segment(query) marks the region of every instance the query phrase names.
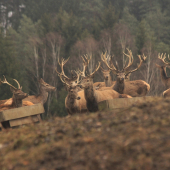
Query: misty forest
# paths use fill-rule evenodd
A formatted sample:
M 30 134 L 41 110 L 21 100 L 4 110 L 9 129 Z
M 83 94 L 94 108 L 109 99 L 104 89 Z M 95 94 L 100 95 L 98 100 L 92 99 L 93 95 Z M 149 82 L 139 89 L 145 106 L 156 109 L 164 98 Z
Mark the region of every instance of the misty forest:
M 70 58 L 64 66 L 65 74 L 71 78 L 71 70 L 83 70 L 83 61 L 81 56 L 87 55 L 92 57 L 89 70 L 91 73 L 101 59 L 101 54 L 106 52 L 113 57 L 114 61 L 117 61 L 119 67 L 121 70 L 126 62 L 126 58 L 124 54 L 129 49 L 132 51 L 134 59 L 132 69 L 135 69 L 139 63 L 138 55 L 144 54 L 146 58 L 139 70 L 133 73 L 130 78 L 131 80 L 142 79 L 150 85 L 150 90 L 147 95 L 150 96 L 161 96 L 165 88 L 161 80 L 160 71 L 155 65 L 159 63 L 158 54 L 170 54 L 170 0 L 28 0 L 0 0 L 0 78 L 3 79 L 3 75 L 14 85 L 14 78 L 22 85 L 23 91 L 31 95 L 38 94 L 40 90 L 38 82 L 42 77 L 47 83 L 57 88 L 55 92 L 50 92 L 45 107 L 46 112 L 43 116 L 45 118 L 53 116 L 63 116 L 67 115 L 64 102 L 67 92 L 62 82 L 56 72 L 56 69 L 60 71 L 61 69 L 58 63 L 62 58 L 66 59 Z M 8 86 L 2 84 L 0 90 L 0 100 L 9 99 L 12 95 Z M 103 81 L 103 76 L 99 68 L 94 77 L 94 82 L 99 82 Z M 103 62 L 101 67 L 106 68 Z M 114 81 L 116 76 L 111 75 Z M 169 71 L 167 67 L 167 75 Z

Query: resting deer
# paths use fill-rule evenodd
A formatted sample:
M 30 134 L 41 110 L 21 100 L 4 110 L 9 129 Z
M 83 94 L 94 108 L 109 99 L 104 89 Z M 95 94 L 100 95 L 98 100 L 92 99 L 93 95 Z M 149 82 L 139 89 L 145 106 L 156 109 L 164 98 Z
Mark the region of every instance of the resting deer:
M 58 75 L 65 86 L 67 91 L 68 91 L 68 94 L 65 99 L 65 107 L 67 111 L 68 114 L 72 115 L 76 113 L 83 113 L 87 111 L 86 102 L 85 98 L 84 97 L 84 90 L 80 89 L 79 84 L 78 86 L 79 80 L 79 76 L 81 76 L 77 73 L 79 72 L 75 72 L 77 76 L 70 78 L 65 75 L 63 66 L 65 65 L 68 60 L 66 60 L 62 59 L 60 63 L 59 61 L 59 64 L 61 68 L 61 73 L 58 72 L 56 68 L 56 73 L 57 71 Z
M 166 56 L 166 54 L 160 54 L 162 55 L 158 54 L 158 58 L 162 63 L 163 61 L 163 65 L 161 66 L 157 64 L 156 63 L 156 67 L 160 69 L 161 77 L 163 83 L 167 91 L 168 88 L 170 88 L 170 77 L 167 76 L 166 71 L 166 67 L 169 66 L 170 66 L 170 62 L 169 64 L 166 60 L 165 62 Z
M 89 74 L 88 76 L 82 77 L 81 85 L 84 90 L 84 94 L 86 101 L 86 103 L 88 111 L 93 112 L 99 111 L 98 110 L 98 103 L 105 100 L 108 100 L 116 98 L 124 98 L 122 97 L 129 98 L 127 97 L 132 98 L 129 96 L 124 94 L 122 95 L 115 91 L 111 89 L 110 89 L 103 91 L 96 90 L 94 86 L 93 85 L 93 79 L 95 72 L 99 69 L 100 65 L 100 61 L 98 66 L 93 73 Z
M 10 89 L 13 94 L 13 97 L 10 99 L 6 100 L 6 102 L 0 105 L 0 111 L 14 108 L 25 106 L 33 105 L 33 103 L 29 101 L 24 101 L 22 100 L 28 96 L 28 94 L 23 92 L 22 89 L 22 88 L 19 83 L 16 79 L 12 79 L 18 84 L 18 89 L 14 87 L 14 86 L 7 82 L 6 78 L 5 77 L 4 75 L 4 79 L 5 80 L 1 81 L 1 83 L 6 84 L 10 86 Z
M 48 93 L 51 91 L 55 91 L 56 89 L 56 88 L 52 86 L 45 82 L 44 81 L 42 78 L 39 80 L 40 88 L 40 93 L 37 95 L 31 95 L 24 99 L 23 101 L 29 101 L 35 104 L 42 103 L 44 105 L 46 102 L 48 97 Z
M 115 67 L 111 61 L 111 65 L 110 67 L 106 59 L 106 55 L 104 54 L 101 55 L 101 58 L 102 60 L 111 71 L 116 75 L 117 79 L 116 78 L 116 83 L 111 86 L 111 88 L 112 88 L 121 94 L 127 94 L 133 97 L 144 96 L 146 95 L 150 88 L 150 85 L 144 81 L 142 80 L 129 81 L 125 81 L 125 79 L 128 79 L 129 74 L 138 70 L 142 64 L 143 62 L 146 58 L 143 54 L 142 58 L 143 56 L 143 60 L 139 54 L 138 56 L 140 63 L 137 68 L 129 71 L 129 67 L 131 66 L 133 62 L 133 58 L 132 53 L 130 50 L 128 50 L 129 54 L 125 54 L 129 59 L 128 65 L 123 67 L 124 68 L 120 71 L 118 68 L 117 63 Z

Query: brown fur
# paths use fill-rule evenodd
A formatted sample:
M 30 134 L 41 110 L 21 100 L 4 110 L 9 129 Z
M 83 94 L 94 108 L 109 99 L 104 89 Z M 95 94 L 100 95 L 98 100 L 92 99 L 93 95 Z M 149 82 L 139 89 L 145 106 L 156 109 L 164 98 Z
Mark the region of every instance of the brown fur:
M 90 112 L 94 112 L 98 111 L 98 103 L 105 100 L 108 100 L 116 98 L 121 98 L 122 96 L 122 95 L 121 95 L 117 92 L 111 89 L 109 88 L 111 87 L 105 87 L 105 90 L 104 91 L 96 90 L 95 89 L 93 86 L 93 77 L 89 76 L 85 77 L 84 77 L 81 84 L 84 89 L 84 93 L 86 101 L 87 107 L 87 108 Z M 129 96 L 123 96 L 127 98 Z
M 163 92 L 163 97 L 165 98 L 170 97 L 170 88 L 166 90 Z
M 166 65 L 162 66 L 161 66 L 157 64 L 156 63 L 157 68 L 159 68 L 161 74 L 161 78 L 164 85 L 166 89 L 169 89 L 170 87 L 170 77 L 167 76 L 166 69 Z
M 68 114 L 72 115 L 78 113 L 82 113 L 87 112 L 86 101 L 84 95 L 84 90 L 79 91 L 79 90 L 78 86 L 73 87 L 71 86 L 69 87 L 68 88 L 68 94 L 66 98 L 65 99 L 65 107 L 68 113 Z
M 53 91 L 55 91 L 56 88 L 52 86 L 45 82 L 44 81 L 43 79 L 40 79 L 39 84 L 40 82 L 40 94 L 36 96 L 37 95 L 33 95 L 29 96 L 22 101 L 29 101 L 35 104 L 41 103 L 44 104 L 46 103 L 48 96 L 48 92 Z

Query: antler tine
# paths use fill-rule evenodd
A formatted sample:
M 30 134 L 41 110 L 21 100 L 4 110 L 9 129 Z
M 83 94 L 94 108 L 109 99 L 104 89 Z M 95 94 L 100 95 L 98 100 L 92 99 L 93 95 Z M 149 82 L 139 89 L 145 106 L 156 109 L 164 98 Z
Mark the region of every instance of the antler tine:
M 2 82 L 0 79 L 1 83 L 6 84 L 7 84 L 13 88 L 16 89 L 14 86 L 7 82 L 7 81 L 4 75 L 3 74 L 4 80 Z
M 19 83 L 16 79 L 12 79 L 18 84 L 18 89 L 21 89 L 22 88 Z
M 81 82 L 80 80 L 80 76 L 81 72 L 78 71 L 80 70 L 74 72 L 77 74 L 77 84 Z
M 141 55 L 138 55 L 138 57 L 140 61 L 140 62 L 137 67 L 136 69 L 129 71 L 126 72 L 126 74 L 128 74 L 138 70 L 141 66 L 143 62 L 142 58 L 141 60 Z
M 62 78 L 63 75 L 61 73 L 59 76 L 61 81 L 68 86 L 71 86 L 69 84 L 65 82 Z
M 58 62 L 61 68 L 61 73 L 58 72 L 56 68 L 56 72 L 58 73 L 58 75 L 62 74 L 65 78 L 70 79 L 65 75 L 63 66 L 68 62 L 69 58 L 65 60 L 64 58 L 61 58 L 61 63 L 58 58 Z
M 126 67 L 126 64 L 124 65 L 123 70 L 128 70 L 131 65 L 133 64 L 133 58 L 132 51 L 127 48 L 129 54 L 127 54 L 123 52 L 123 54 L 127 56 L 129 59 L 128 65 Z
M 82 76 L 86 77 L 85 76 L 85 72 L 87 68 L 92 56 L 91 55 L 89 59 L 87 54 L 83 55 L 85 56 L 81 56 L 83 61 L 83 71 L 81 72 Z
M 90 74 L 90 76 L 94 75 L 95 73 L 96 72 L 97 72 L 100 67 L 101 63 L 100 61 L 97 67 L 96 65 L 96 68 L 93 73 Z
M 170 63 L 169 63 L 165 61 L 166 57 L 166 52 L 164 55 L 162 52 L 161 56 L 159 52 L 158 57 L 158 59 L 162 61 L 165 65 L 170 65 Z M 168 54 L 168 58 L 169 60 L 169 56 Z
M 118 72 L 116 71 L 118 71 L 115 67 L 111 61 L 111 58 L 110 60 L 112 67 L 110 67 L 107 61 L 106 54 L 107 53 L 102 54 L 104 53 L 101 54 L 101 59 L 106 65 L 110 70 Z

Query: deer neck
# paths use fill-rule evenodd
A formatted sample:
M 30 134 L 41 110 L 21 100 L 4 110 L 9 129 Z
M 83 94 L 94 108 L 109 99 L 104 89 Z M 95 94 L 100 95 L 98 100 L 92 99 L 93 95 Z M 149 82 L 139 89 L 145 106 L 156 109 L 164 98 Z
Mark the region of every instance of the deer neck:
M 78 100 L 74 98 L 76 97 L 70 94 L 68 94 L 66 103 L 67 107 L 68 108 L 70 113 L 76 113 L 77 109 L 76 104 L 76 100 Z
M 93 112 L 94 112 L 98 111 L 98 105 L 96 97 L 96 91 L 93 86 L 92 84 L 91 86 L 85 89 L 84 90 L 84 94 L 86 101 L 86 103 L 88 111 Z
M 167 84 L 166 86 L 167 82 L 167 78 L 168 79 L 165 68 L 161 68 L 161 76 L 162 80 L 166 87 L 167 89 Z
M 44 103 L 42 104 L 46 103 L 48 97 L 48 93 L 45 88 L 41 86 L 40 88 L 40 92 L 38 96 L 40 99 L 41 103 Z
M 112 86 L 112 80 L 110 75 L 107 80 L 105 78 L 105 83 L 106 87 L 108 87 Z
M 22 99 L 18 99 L 14 96 L 16 95 L 13 95 L 12 100 L 13 100 L 12 105 L 16 107 L 22 107 Z
M 113 87 L 113 90 L 117 91 L 118 93 L 123 94 L 124 93 L 124 89 L 125 85 L 124 81 L 120 82 L 119 83 L 118 79 Z

